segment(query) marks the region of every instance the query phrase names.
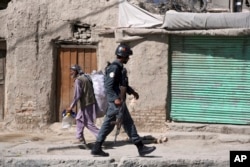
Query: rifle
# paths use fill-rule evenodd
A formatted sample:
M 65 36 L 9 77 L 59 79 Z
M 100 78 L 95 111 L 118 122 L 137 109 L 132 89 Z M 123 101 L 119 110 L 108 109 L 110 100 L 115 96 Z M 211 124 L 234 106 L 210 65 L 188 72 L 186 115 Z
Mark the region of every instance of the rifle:
M 112 123 L 116 124 L 116 129 L 114 141 L 114 145 L 116 142 L 118 134 L 119 135 L 122 123 L 122 118 L 123 120 L 122 116 L 123 117 L 124 103 L 126 102 L 122 102 L 122 104 L 119 111 L 119 116 L 115 122 Z
M 114 145 L 116 142 L 118 134 L 119 135 L 122 123 L 124 108 L 125 102 L 126 92 L 127 88 L 123 86 L 120 86 L 120 92 L 121 90 L 120 95 L 120 97 L 122 101 L 122 105 L 120 107 L 117 120 L 111 123 L 116 124 L 116 131 L 114 141 Z
M 120 128 L 117 128 L 115 135 L 114 142 L 114 144 L 116 144 L 117 136 L 118 136 L 120 132 Z

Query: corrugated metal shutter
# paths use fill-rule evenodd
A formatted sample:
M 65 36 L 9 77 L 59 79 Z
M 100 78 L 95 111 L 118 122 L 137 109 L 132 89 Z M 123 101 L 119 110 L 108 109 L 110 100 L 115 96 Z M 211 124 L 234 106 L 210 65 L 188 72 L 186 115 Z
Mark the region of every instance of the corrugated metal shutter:
M 171 60 L 172 64 L 171 73 L 171 116 L 174 121 L 214 123 L 243 124 L 250 124 L 250 37 L 207 37 L 201 36 L 191 37 L 173 36 L 171 39 L 171 51 L 172 55 Z

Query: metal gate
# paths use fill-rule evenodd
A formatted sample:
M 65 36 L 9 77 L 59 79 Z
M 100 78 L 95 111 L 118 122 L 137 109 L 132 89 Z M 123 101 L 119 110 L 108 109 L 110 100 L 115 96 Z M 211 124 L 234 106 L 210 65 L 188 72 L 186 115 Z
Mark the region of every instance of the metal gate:
M 70 103 L 72 102 L 73 94 L 73 90 L 74 82 L 70 75 L 70 66 L 77 64 L 81 66 L 85 73 L 90 73 L 94 70 L 97 70 L 97 60 L 96 51 L 95 47 L 81 48 L 66 47 L 64 48 L 60 48 L 59 51 L 57 75 L 57 106 L 58 110 L 57 116 L 57 120 L 61 121 L 62 117 L 61 118 L 61 113 L 65 108 L 69 107 Z M 75 111 L 77 111 L 77 108 L 75 108 Z
M 250 42 L 250 37 L 213 37 L 197 36 L 193 37 L 189 36 L 173 36 L 171 39 L 171 63 L 171 116 L 174 121 L 214 123 L 243 124 L 250 124 Z

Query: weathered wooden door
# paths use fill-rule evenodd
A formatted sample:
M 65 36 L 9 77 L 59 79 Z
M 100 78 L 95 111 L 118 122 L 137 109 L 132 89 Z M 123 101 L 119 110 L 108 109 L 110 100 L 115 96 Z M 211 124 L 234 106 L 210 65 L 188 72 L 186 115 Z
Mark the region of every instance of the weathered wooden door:
M 0 50 L 0 121 L 2 121 L 4 116 L 4 92 L 5 76 L 5 60 L 6 60 L 5 56 L 6 54 L 4 50 Z
M 91 73 L 93 70 L 97 70 L 97 62 L 96 49 L 92 47 L 88 48 L 59 48 L 58 66 L 57 73 L 57 108 L 58 108 L 57 112 L 57 120 L 60 121 L 62 120 L 62 112 L 65 108 L 69 107 L 72 101 L 74 88 L 74 82 L 70 75 L 70 66 L 77 64 L 81 66 L 85 73 Z M 77 107 L 73 110 L 77 111 Z

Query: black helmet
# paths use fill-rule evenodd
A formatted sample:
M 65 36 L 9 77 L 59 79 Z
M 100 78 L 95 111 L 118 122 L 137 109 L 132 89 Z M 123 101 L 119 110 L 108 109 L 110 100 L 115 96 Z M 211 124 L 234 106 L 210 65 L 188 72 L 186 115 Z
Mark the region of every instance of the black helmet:
M 131 49 L 128 45 L 124 44 L 120 44 L 116 49 L 115 55 L 116 53 L 117 56 L 126 57 L 127 57 L 133 54 L 132 50 Z
M 79 74 L 83 74 L 84 73 L 80 66 L 76 64 L 72 66 L 71 65 L 70 69 L 75 71 Z

